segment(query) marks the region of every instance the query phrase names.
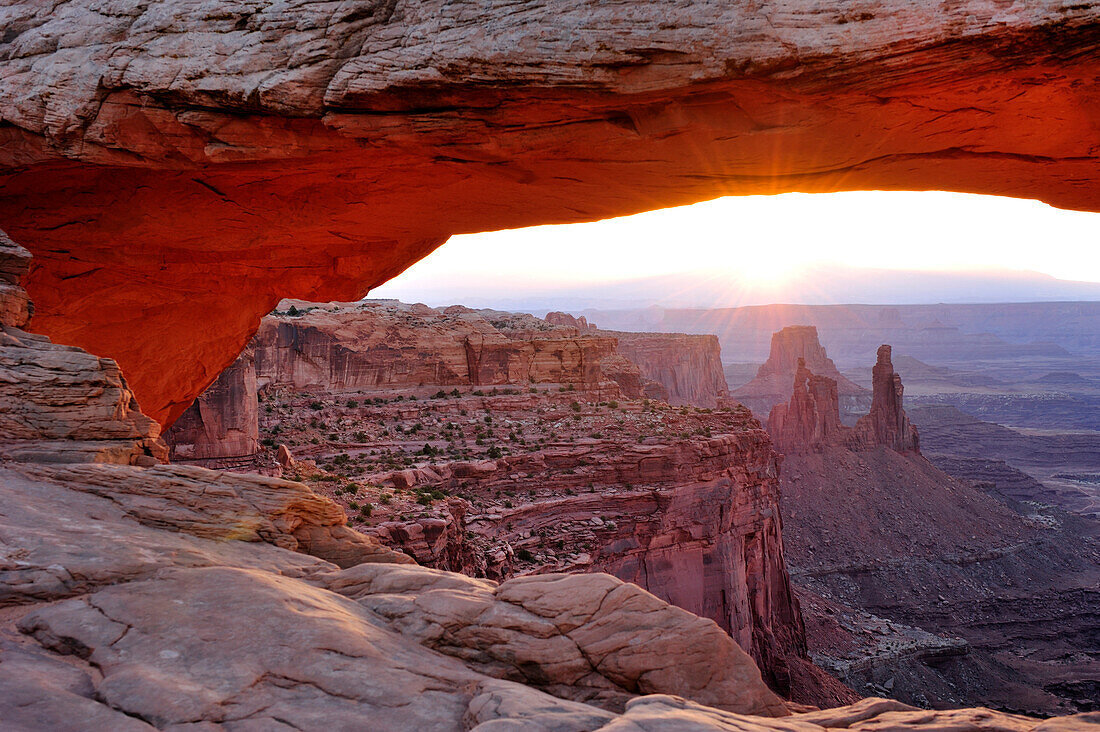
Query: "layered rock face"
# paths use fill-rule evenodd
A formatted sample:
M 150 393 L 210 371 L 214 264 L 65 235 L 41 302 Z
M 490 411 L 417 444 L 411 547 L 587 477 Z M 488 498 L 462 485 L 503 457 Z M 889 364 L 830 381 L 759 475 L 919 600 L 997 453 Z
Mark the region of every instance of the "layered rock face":
M 884 445 L 899 452 L 919 452 L 919 440 L 916 428 L 912 426 L 903 408 L 903 387 L 900 376 L 895 373 L 891 360 L 891 346 L 883 345 L 878 350 L 877 361 L 873 369 L 873 398 L 870 412 L 858 421 L 854 429 L 854 439 L 866 445 Z
M 195 400 L 165 434 L 172 460 L 196 460 L 230 458 L 254 455 L 259 450 L 258 424 L 257 379 L 254 356 L 251 348 L 247 348 L 230 367 L 220 374 L 214 384 Z
M 721 376 L 720 350 L 714 337 L 677 334 L 608 333 L 564 313 L 550 313 L 551 321 L 525 315 L 453 306 L 439 309 L 394 302 L 342 303 L 323 304 L 287 301 L 264 321 L 248 348 L 166 433 L 174 458 L 184 460 L 220 460 L 257 454 L 258 438 L 256 394 L 259 387 L 289 387 L 299 390 L 345 391 L 458 386 L 517 386 L 553 383 L 598 390 L 603 400 L 620 397 L 661 399 L 679 405 L 714 406 L 728 394 Z
M 165 459 L 168 451 L 159 437 L 159 426 L 141 412 L 115 361 L 99 358 L 77 348 L 55 345 L 47 338 L 20 330 L 28 325 L 33 308 L 19 281 L 26 273 L 31 259 L 30 254 L 0 231 L 0 457 L 21 461 L 70 462 L 91 462 L 155 464 Z
M 547 314 L 544 319 L 552 325 L 559 326 L 576 328 L 578 333 L 584 333 L 594 331 L 597 329 L 595 325 L 589 324 L 586 317 L 582 316 L 577 317 L 570 314 L 558 311 L 547 312 Z
M 662 398 L 674 405 L 689 405 L 705 407 L 714 407 L 729 394 L 722 367 L 718 340 L 715 336 L 678 334 L 634 333 L 615 331 L 599 331 L 617 338 L 619 353 L 638 365 L 644 378 L 661 385 L 668 394 Z
M 818 450 L 830 445 L 860 450 L 883 446 L 898 452 L 919 453 L 919 439 L 903 408 L 903 388 L 900 376 L 894 372 L 889 344 L 879 347 L 877 362 L 873 369 L 873 396 L 869 413 L 859 418 L 853 428 L 841 424 L 837 380 L 811 372 L 803 358 L 798 358 L 790 402 L 773 407 L 768 419 L 768 430 L 777 446 L 785 452 L 794 453 Z M 817 361 L 827 368 L 832 364 L 822 348 L 817 354 Z
M 1065 207 L 1100 210 L 1097 188 L 1097 8 L 1070 0 L 950 3 L 932 7 L 896 0 L 859 10 L 821 5 L 656 2 L 456 6 L 436 0 L 411 6 L 290 3 L 243 9 L 236 3 L 121 0 L 105 15 L 92 0 L 65 3 L 64 13 L 32 0 L 4 5 L 0 54 L 0 223 L 39 257 L 29 282 L 44 333 L 121 362 L 149 414 L 167 425 L 236 357 L 262 318 L 283 296 L 350 301 L 402 270 L 455 233 L 601 218 L 733 194 L 862 189 L 944 189 L 1038 198 Z
M 300 390 L 314 388 L 340 391 L 424 386 L 493 385 L 543 383 L 571 384 L 583 388 L 597 386 L 601 380 L 600 361 L 614 352 L 617 344 L 611 337 L 578 336 L 568 330 L 561 333 L 536 318 L 489 311 L 476 311 L 456 305 L 439 312 L 425 306 L 394 303 L 342 303 L 316 304 L 286 300 L 275 314 L 264 320 L 252 344 L 260 385 L 290 386 Z
M 788 401 L 792 395 L 792 384 L 797 385 L 800 375 L 800 367 L 817 376 L 832 379 L 838 399 L 843 398 L 846 407 L 855 407 L 867 394 L 866 390 L 841 375 L 819 340 L 816 326 L 787 326 L 772 334 L 770 354 L 767 360 L 758 370 L 753 380 L 733 391 L 732 396 L 759 414 L 767 414 L 774 406 Z
M 777 448 L 785 452 L 794 452 L 807 449 L 813 449 L 835 441 L 845 430 L 840 421 L 837 382 L 833 379 L 811 373 L 803 358 L 799 358 L 794 378 L 793 393 L 789 403 L 775 405 L 768 418 L 768 429 Z

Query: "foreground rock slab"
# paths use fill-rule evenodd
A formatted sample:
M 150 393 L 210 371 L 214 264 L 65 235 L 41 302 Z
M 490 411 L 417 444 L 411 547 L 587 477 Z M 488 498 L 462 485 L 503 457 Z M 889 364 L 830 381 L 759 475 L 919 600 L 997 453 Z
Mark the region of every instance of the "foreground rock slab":
M 275 525 L 290 503 L 318 505 L 298 483 L 194 469 L 111 466 L 8 466 L 0 466 L 0 607 L 0 718 L 15 729 L 335 729 L 511 730 L 713 730 L 815 732 L 825 729 L 1043 731 L 1100 729 L 1096 714 L 1046 721 L 980 710 L 926 712 L 885 700 L 867 700 L 846 708 L 787 716 L 786 706 L 764 686 L 751 660 L 714 623 L 664 603 L 637 587 L 605 575 L 547 575 L 519 578 L 501 584 L 395 562 L 382 551 L 343 571 L 327 561 L 278 546 L 284 535 L 232 534 L 235 525 L 227 508 L 251 495 L 243 484 L 267 484 L 268 500 L 251 499 L 265 520 Z M 170 504 L 191 507 L 193 515 L 182 521 Z M 146 482 L 164 497 L 134 487 Z

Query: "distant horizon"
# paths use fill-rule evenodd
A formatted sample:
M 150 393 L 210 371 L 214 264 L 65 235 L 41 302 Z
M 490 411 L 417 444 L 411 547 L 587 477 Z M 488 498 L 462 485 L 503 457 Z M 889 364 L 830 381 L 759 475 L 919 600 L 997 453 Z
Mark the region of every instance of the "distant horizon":
M 540 308 L 516 310 L 487 306 L 476 306 L 460 301 L 450 301 L 436 303 L 392 297 L 376 297 L 368 295 L 357 302 L 399 302 L 406 305 L 425 305 L 434 309 L 455 306 L 467 307 L 473 310 L 497 310 L 507 312 L 524 313 L 543 318 L 550 312 L 563 312 L 577 316 L 583 315 L 587 312 L 623 312 L 653 310 L 679 310 L 706 311 L 782 307 L 828 308 L 859 307 L 931 307 L 935 306 L 972 307 L 999 305 L 1053 305 L 1100 304 L 1100 299 L 1083 299 L 1017 300 L 966 302 L 931 301 L 923 302 L 886 302 L 863 301 L 820 303 L 777 302 L 747 305 L 719 306 L 673 306 L 656 304 L 636 307 L 612 308 L 588 307 L 579 309 L 573 308 Z M 296 298 L 285 298 L 289 300 L 301 301 Z
M 368 296 L 438 304 L 466 301 L 476 306 L 503 309 L 560 309 L 664 307 L 718 308 L 784 303 L 799 304 L 963 304 L 1100 300 L 1100 259 L 1081 256 L 1100 229 L 1100 214 L 1059 210 L 1037 201 L 941 192 L 868 192 L 721 198 L 693 205 L 589 223 L 539 227 L 457 236 L 397 277 L 372 291 Z

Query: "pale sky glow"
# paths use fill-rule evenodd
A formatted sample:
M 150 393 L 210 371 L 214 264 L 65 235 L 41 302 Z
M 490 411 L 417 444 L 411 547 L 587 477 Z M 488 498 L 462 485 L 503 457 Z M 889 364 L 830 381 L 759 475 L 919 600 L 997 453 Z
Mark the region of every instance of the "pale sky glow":
M 734 197 L 587 224 L 551 226 L 458 236 L 396 279 L 372 292 L 370 297 L 396 297 L 407 300 L 462 302 L 464 297 L 524 292 L 537 294 L 664 275 L 696 273 L 779 289 L 785 280 L 812 266 L 928 271 L 997 270 L 1031 271 L 1066 280 L 1100 282 L 1100 214 L 1060 210 L 1036 201 L 940 192 L 852 192 L 848 193 Z

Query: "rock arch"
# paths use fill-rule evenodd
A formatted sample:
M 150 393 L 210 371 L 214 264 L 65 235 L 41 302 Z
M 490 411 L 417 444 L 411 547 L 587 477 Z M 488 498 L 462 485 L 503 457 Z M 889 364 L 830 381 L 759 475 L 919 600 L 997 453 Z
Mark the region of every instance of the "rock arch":
M 944 189 L 1036 198 L 1067 208 L 1100 211 L 1100 7 L 1075 0 L 971 0 L 933 5 L 916 0 L 849 3 L 716 0 L 500 4 L 376 0 L 349 5 L 296 0 L 246 10 L 237 2 L 122 1 L 101 15 L 91 0 L 73 0 L 59 10 L 24 0 L 0 11 L 0 225 L 36 256 L 28 281 L 39 331 L 119 361 L 146 412 L 167 424 L 234 359 L 265 313 L 282 297 L 351 300 L 401 271 L 455 233 L 602 218 L 726 195 L 862 189 Z

